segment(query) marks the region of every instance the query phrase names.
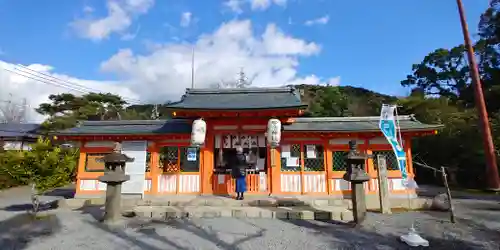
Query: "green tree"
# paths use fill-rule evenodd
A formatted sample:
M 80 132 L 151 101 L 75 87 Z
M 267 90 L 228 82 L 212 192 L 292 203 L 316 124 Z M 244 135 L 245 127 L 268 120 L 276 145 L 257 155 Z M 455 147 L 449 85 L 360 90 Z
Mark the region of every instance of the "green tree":
M 42 192 L 65 185 L 71 182 L 72 173 L 75 169 L 78 157 L 74 149 L 54 147 L 48 139 L 40 139 L 35 143 L 30 145 L 32 149 L 23 151 L 11 150 L 7 151 L 2 154 L 2 169 L 0 169 L 0 173 L 9 175 L 16 179 L 22 183 L 33 183 L 38 191 Z
M 122 98 L 116 95 L 108 93 L 91 93 L 80 96 L 76 96 L 68 93 L 53 95 L 48 96 L 52 103 L 43 103 L 35 110 L 42 115 L 48 116 L 48 119 L 44 123 L 44 127 L 49 131 L 59 130 L 74 127 L 78 121 L 89 120 L 119 120 L 123 115 L 128 119 L 140 119 L 144 117 L 140 114 L 125 110 L 124 107 L 128 104 Z
M 412 74 L 407 76 L 407 78 L 401 82 L 401 86 L 416 88 L 423 90 L 426 95 L 437 95 L 447 97 L 454 101 L 456 101 L 466 95 L 467 93 L 470 80 L 469 73 L 469 67 L 466 60 L 465 47 L 463 46 L 458 46 L 449 50 L 441 48 L 434 51 L 426 56 L 421 63 L 415 64 L 412 67 Z
M 331 116 L 329 117 L 338 116 L 348 116 L 348 101 L 346 96 L 340 92 L 339 87 L 331 87 L 329 86 L 317 91 L 315 99 L 311 103 L 309 107 L 308 114 L 310 116 Z
M 40 194 L 52 189 L 69 184 L 72 180 L 77 163 L 78 153 L 74 150 L 52 145 L 50 140 L 40 138 L 37 142 L 31 145 L 31 150 L 23 151 L 6 151 L 0 155 L 1 164 L 0 175 L 8 176 L 22 184 L 31 184 L 34 191 L 33 196 L 36 197 Z M 37 210 L 38 199 L 32 199 L 35 213 Z
M 440 123 L 446 126 L 442 132 L 436 136 L 415 139 L 415 150 L 425 157 L 429 164 L 436 166 L 442 165 L 453 168 L 463 177 L 458 179 L 461 185 L 480 187 L 485 181 L 485 166 L 484 153 L 477 114 L 475 110 L 474 93 L 464 46 L 460 45 L 450 49 L 438 49 L 426 56 L 421 63 L 413 65 L 412 74 L 400 83 L 404 86 L 409 86 L 415 90 L 414 94 L 399 101 L 407 112 L 415 113 L 420 121 L 431 123 Z M 490 6 L 481 17 L 479 25 L 479 38 L 474 46 L 481 80 L 492 127 L 492 132 L 497 150 L 500 145 L 500 130 L 496 127 L 500 122 L 500 56 L 499 52 L 500 38 L 500 0 L 492 0 Z

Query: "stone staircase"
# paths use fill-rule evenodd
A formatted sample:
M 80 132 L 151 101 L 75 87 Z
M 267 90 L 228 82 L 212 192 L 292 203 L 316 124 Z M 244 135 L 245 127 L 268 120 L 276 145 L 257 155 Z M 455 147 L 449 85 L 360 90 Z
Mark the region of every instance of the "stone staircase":
M 138 203 L 133 209 L 136 215 L 156 219 L 185 218 L 189 217 L 202 218 L 230 217 L 245 218 L 293 219 L 316 220 L 327 220 L 348 221 L 352 221 L 352 212 L 349 210 L 350 206 L 350 200 L 329 199 L 309 198 L 305 197 L 271 198 L 248 197 L 246 200 L 240 201 L 224 197 L 195 197 L 197 198 L 180 200 L 178 198 L 169 200 L 164 198 L 160 200 L 145 200 Z
M 351 201 L 331 197 L 323 198 L 314 198 L 305 196 L 289 197 L 267 197 L 248 196 L 242 202 L 229 197 L 215 196 L 163 196 L 158 198 L 150 197 L 143 199 L 122 199 L 122 209 L 128 214 L 133 212 L 136 216 L 157 219 L 186 218 L 212 218 L 221 217 L 287 219 L 324 220 L 352 221 L 352 212 L 349 210 L 352 206 Z M 104 198 L 95 198 L 93 199 L 70 199 L 64 200 L 64 204 L 60 204 L 61 207 L 67 207 L 73 209 L 80 209 L 86 206 L 100 206 L 104 205 Z
M 122 207 L 124 212 L 137 216 L 155 219 L 188 218 L 209 218 L 224 217 L 286 219 L 321 220 L 331 220 L 347 222 L 353 220 L 352 207 L 352 200 L 333 197 L 296 196 L 286 197 L 248 196 L 242 202 L 233 198 L 221 196 L 197 196 L 181 195 L 176 196 L 147 197 L 143 199 L 127 198 L 122 199 Z M 86 206 L 104 206 L 104 198 L 85 199 L 78 198 L 62 200 L 59 206 L 74 209 L 80 209 Z M 409 199 L 391 199 L 391 206 L 395 208 L 416 209 L 425 209 L 430 206 L 428 199 L 414 198 L 409 205 Z M 367 209 L 372 210 L 377 210 L 379 206 L 377 197 L 367 197 Z

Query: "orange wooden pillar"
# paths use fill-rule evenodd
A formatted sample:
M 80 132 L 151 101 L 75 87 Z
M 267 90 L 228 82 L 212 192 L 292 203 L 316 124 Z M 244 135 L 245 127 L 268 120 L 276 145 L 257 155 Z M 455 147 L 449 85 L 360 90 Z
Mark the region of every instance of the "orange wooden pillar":
M 377 173 L 374 167 L 374 161 L 376 161 L 376 160 L 373 156 L 373 152 L 372 148 L 370 144 L 370 139 L 365 139 L 364 142 L 365 153 L 368 155 L 372 155 L 372 157 L 367 159 L 366 162 L 366 170 L 370 179 L 368 183 L 368 188 L 367 192 L 371 192 L 376 191 L 377 187 L 376 181 L 372 181 L 378 177 Z
M 278 147 L 274 149 L 274 153 L 272 152 L 273 150 L 269 147 L 268 146 L 269 157 L 267 157 L 271 160 L 269 162 L 270 170 L 269 172 L 270 176 L 269 193 L 272 194 L 280 194 L 281 192 L 281 170 L 280 172 L 281 164 L 281 149 L 282 148 Z M 274 165 L 270 164 L 272 162 L 270 157 L 274 157 Z
M 159 176 L 160 176 L 162 172 L 160 168 L 158 167 L 159 161 L 159 149 L 157 145 L 153 142 L 151 146 L 149 147 L 150 155 L 150 165 L 151 185 L 151 190 L 149 194 L 154 195 L 158 194 L 159 186 Z
M 326 185 L 327 193 L 328 195 L 332 194 L 333 188 L 333 161 L 333 157 L 332 148 L 331 150 L 329 139 L 324 140 L 325 160 L 326 180 Z
M 82 174 L 85 172 L 86 154 L 84 147 L 85 144 L 86 143 L 82 141 L 80 150 L 76 176 L 76 186 L 75 191 L 77 196 L 80 193 L 81 179 Z
M 200 151 L 201 156 L 200 165 L 200 173 L 201 177 L 200 179 L 201 183 L 200 187 L 201 187 L 200 194 L 213 194 L 213 182 L 212 182 L 214 166 L 214 136 L 212 127 L 209 125 L 207 129 L 207 133 L 206 137 L 205 144 Z
M 411 141 L 411 137 L 405 137 L 404 142 L 404 149 L 406 153 L 407 161 L 407 167 L 408 175 L 412 178 L 416 177 L 415 176 L 414 170 L 412 162 L 412 158 Z

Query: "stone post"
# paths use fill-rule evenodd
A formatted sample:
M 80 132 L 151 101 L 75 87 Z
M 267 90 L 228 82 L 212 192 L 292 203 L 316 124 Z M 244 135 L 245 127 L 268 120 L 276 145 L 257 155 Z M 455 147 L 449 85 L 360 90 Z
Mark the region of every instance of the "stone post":
M 104 175 L 99 177 L 99 181 L 103 182 L 107 184 L 105 202 L 105 210 L 102 222 L 111 224 L 120 220 L 121 218 L 121 193 L 122 183 L 129 180 L 131 176 L 125 175 L 125 166 L 126 162 L 132 162 L 135 160 L 121 153 L 121 143 L 115 143 L 115 147 L 112 153 L 108 154 L 99 160 L 105 163 L 105 171 Z
M 365 154 L 360 154 L 357 150 L 356 140 L 349 141 L 349 152 L 346 160 L 347 166 L 347 170 L 343 177 L 343 179 L 351 183 L 351 192 L 353 208 L 354 223 L 358 224 L 363 222 L 365 218 L 367 209 L 366 202 L 366 194 L 364 188 L 364 183 L 370 179 L 365 169 L 365 162 L 367 158 L 372 157 Z

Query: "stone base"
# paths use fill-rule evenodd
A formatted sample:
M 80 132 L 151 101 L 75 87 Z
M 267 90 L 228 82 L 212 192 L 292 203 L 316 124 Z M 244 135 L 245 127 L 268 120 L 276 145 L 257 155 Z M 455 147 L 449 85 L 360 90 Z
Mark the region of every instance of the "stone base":
M 212 196 L 172 196 L 168 197 L 160 197 L 152 199 L 126 199 L 122 200 L 122 207 L 128 208 L 132 208 L 136 206 L 175 206 L 179 207 L 190 206 L 229 207 L 287 207 L 300 206 L 325 207 L 329 206 L 338 207 L 343 207 L 348 209 L 352 209 L 352 203 L 350 199 L 346 199 L 331 197 L 326 198 L 320 197 L 300 196 L 288 198 L 268 197 L 255 197 L 249 196 L 243 201 L 238 201 L 231 198 Z M 432 204 L 432 199 L 428 198 L 415 198 L 411 199 L 411 204 L 407 198 L 391 198 L 391 207 L 395 208 L 417 210 L 423 210 L 430 209 Z M 85 206 L 99 206 L 104 205 L 104 198 L 82 199 L 77 198 L 73 199 L 58 200 L 59 207 L 67 207 L 71 209 L 79 209 Z M 378 196 L 372 195 L 368 195 L 366 198 L 367 209 L 372 211 L 380 208 Z
M 197 207 L 193 206 L 189 207 L 158 206 L 156 207 L 138 207 L 134 209 L 136 216 L 161 220 L 181 218 L 214 218 L 223 217 L 246 218 L 262 218 L 273 219 L 296 220 L 331 220 L 345 222 L 349 222 L 353 220 L 353 215 L 351 211 L 344 209 L 332 207 L 326 208 L 296 207 L 210 207 Z

